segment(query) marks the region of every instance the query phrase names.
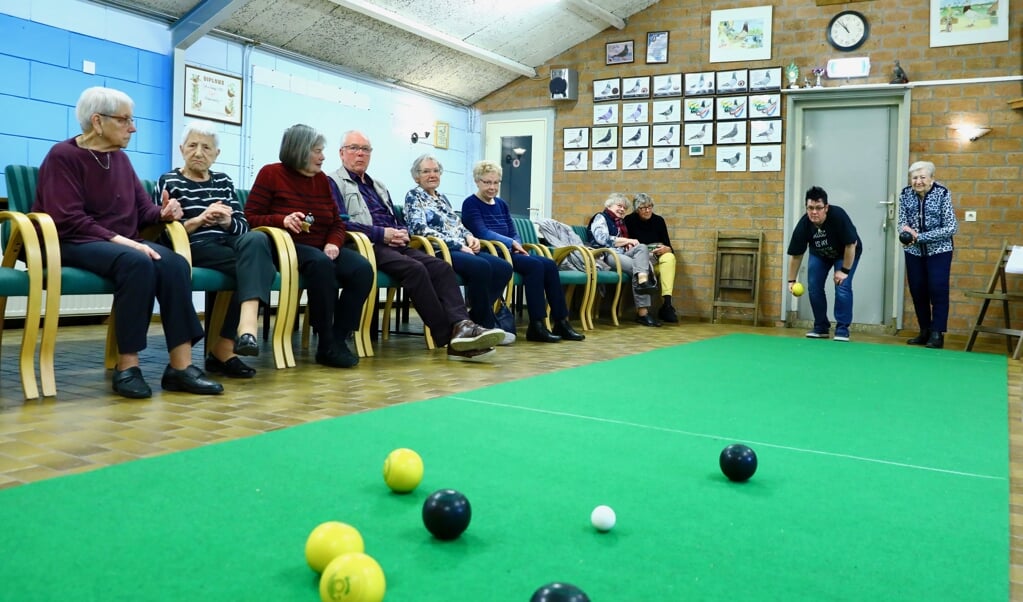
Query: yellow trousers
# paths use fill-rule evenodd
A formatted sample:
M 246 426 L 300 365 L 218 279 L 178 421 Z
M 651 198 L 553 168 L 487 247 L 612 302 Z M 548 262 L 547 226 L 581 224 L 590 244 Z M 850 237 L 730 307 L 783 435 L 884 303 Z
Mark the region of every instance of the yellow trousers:
M 659 256 L 655 265 L 654 269 L 659 281 L 662 296 L 671 296 L 673 290 L 676 271 L 676 259 L 673 253 L 669 252 Z

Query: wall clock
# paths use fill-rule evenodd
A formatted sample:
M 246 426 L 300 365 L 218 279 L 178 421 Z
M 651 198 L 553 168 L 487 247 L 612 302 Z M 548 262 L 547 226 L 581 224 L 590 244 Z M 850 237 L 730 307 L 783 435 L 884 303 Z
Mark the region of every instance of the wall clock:
M 851 51 L 857 49 L 865 42 L 869 35 L 869 23 L 866 16 L 856 11 L 848 10 L 839 13 L 832 18 L 827 27 L 826 34 L 828 42 L 839 51 Z

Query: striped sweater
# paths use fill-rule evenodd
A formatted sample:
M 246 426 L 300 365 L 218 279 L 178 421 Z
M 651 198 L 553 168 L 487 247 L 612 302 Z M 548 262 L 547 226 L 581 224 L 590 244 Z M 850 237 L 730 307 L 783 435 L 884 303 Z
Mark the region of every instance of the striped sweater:
M 210 171 L 210 179 L 202 183 L 186 178 L 178 168 L 160 177 L 154 200 L 159 204 L 162 191 L 166 189 L 170 198 L 178 200 L 184 213 L 182 221 L 198 217 L 212 204 L 219 201 L 230 206 L 232 210 L 232 222 L 228 231 L 216 225 L 201 226 L 189 235 L 192 242 L 229 235 L 238 236 L 250 230 L 242 208 L 237 200 L 233 183 L 228 175 L 220 172 Z

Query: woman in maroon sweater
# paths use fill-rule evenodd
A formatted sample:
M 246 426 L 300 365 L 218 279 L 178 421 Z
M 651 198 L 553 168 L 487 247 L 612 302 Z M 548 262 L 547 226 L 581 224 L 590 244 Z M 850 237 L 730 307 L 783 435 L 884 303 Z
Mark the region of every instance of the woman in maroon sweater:
M 268 226 L 282 228 L 289 232 L 295 243 L 299 271 L 304 278 L 307 291 L 311 325 L 318 335 L 316 363 L 336 367 L 355 367 L 360 359 L 348 347 L 345 341 L 358 326 L 362 307 L 374 286 L 373 270 L 369 262 L 356 251 L 344 246 L 346 230 L 332 195 L 327 176 L 322 171 L 325 137 L 309 126 L 297 124 L 285 131 L 279 153 L 280 162 L 264 166 L 257 175 L 245 206 L 245 216 L 252 227 Z

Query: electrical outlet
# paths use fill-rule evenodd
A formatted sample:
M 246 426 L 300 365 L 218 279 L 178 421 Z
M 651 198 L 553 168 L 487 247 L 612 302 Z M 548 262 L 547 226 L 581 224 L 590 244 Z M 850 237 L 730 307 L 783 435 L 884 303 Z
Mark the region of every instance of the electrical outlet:
M 977 215 L 976 211 L 966 211 L 964 217 L 966 222 L 975 222 L 977 219 Z

